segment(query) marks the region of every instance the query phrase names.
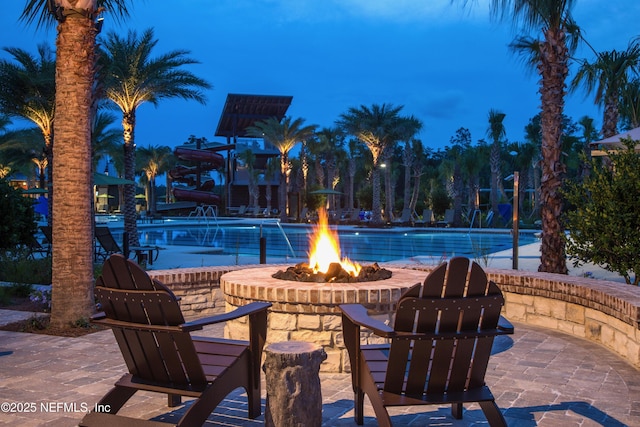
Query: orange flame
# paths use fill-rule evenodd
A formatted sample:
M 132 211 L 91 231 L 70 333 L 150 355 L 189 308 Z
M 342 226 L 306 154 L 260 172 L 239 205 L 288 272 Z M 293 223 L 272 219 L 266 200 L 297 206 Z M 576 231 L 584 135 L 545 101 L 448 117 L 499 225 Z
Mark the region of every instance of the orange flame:
M 329 228 L 327 213 L 325 209 L 318 210 L 318 223 L 310 239 L 309 266 L 316 272 L 326 273 L 331 263 L 337 263 L 341 264 L 342 268 L 352 276 L 357 277 L 361 269 L 360 265 L 351 261 L 347 258 L 340 259 L 340 252 L 339 239 L 337 233 Z

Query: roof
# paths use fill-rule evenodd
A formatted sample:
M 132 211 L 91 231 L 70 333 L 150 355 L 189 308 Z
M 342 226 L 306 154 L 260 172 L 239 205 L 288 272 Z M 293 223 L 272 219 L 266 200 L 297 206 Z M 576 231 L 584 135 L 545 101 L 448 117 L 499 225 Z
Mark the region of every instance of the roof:
M 293 96 L 250 95 L 235 94 L 228 94 L 216 131 L 215 136 L 234 137 L 242 137 L 246 136 L 246 129 L 258 121 L 274 117 L 279 120 L 283 119 L 292 100 Z
M 640 140 L 640 127 L 634 129 L 628 130 L 602 140 L 593 142 L 589 144 L 592 150 L 591 155 L 594 156 L 607 156 L 607 150 L 611 151 L 622 149 L 624 146 L 621 140 L 630 138 L 635 141 Z M 640 143 L 636 147 L 636 151 L 640 151 Z

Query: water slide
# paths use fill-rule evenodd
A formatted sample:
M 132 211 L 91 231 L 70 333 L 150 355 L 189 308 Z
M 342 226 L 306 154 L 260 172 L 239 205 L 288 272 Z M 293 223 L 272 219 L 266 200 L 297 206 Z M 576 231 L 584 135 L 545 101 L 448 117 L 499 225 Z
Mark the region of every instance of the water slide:
M 210 150 L 189 148 L 183 146 L 175 148 L 174 153 L 178 159 L 198 164 L 198 166 L 192 166 L 178 165 L 168 173 L 174 181 L 184 183 L 192 188 L 174 187 L 172 191 L 175 198 L 180 201 L 191 201 L 204 204 L 216 204 L 220 202 L 220 196 L 211 192 L 215 186 L 214 181 L 207 177 L 205 181 L 201 183 L 198 188 L 197 184 L 199 180 L 198 174 L 222 167 L 225 161 L 223 156 L 216 152 Z

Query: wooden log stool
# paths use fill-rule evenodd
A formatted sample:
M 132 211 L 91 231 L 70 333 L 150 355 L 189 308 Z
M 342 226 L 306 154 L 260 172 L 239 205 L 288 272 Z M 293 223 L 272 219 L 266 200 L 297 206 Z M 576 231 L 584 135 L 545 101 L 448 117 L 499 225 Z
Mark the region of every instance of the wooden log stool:
M 310 427 L 321 426 L 322 420 L 322 400 L 319 373 L 320 364 L 328 357 L 321 345 L 306 342 L 294 341 L 286 341 L 270 344 L 265 349 L 265 361 L 263 367 L 265 374 L 267 399 L 266 397 L 265 426 L 289 427 L 300 426 Z

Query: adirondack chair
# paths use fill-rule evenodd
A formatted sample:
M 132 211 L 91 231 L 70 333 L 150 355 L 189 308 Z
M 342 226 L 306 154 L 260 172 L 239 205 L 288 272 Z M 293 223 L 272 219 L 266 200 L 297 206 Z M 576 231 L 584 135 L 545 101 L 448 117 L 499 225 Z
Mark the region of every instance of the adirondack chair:
M 103 267 L 102 275 L 97 279 L 95 293 L 103 312 L 94 316 L 91 321 L 111 328 L 129 371 L 116 382 L 114 387 L 98 403 L 98 408 L 107 408 L 106 412 L 92 412 L 86 415 L 79 426 L 150 425 L 168 425 L 121 416 L 116 414 L 137 391 L 142 390 L 168 394 L 169 406 L 179 405 L 181 396 L 196 397 L 176 426 L 201 426 L 220 402 L 234 389 L 241 387 L 247 391 L 249 418 L 257 418 L 261 412 L 260 371 L 261 356 L 266 337 L 267 308 L 272 304 L 257 302 L 241 307 L 232 312 L 189 322 L 185 322 L 176 296 L 160 282 L 153 280 L 135 263 L 118 254 L 109 257 Z M 248 316 L 250 341 L 242 341 L 191 337 L 190 332 L 203 329 L 203 326 L 238 318 Z
M 438 267 L 427 276 L 423 284 L 416 284 L 402 295 L 397 305 L 394 328 L 368 316 L 365 307 L 357 304 L 341 305 L 344 339 L 350 357 L 354 394 L 355 420 L 359 426 L 363 424 L 363 407 L 364 393 L 370 398 L 379 426 L 393 426 L 386 407 L 437 404 L 452 404 L 452 416 L 458 419 L 462 418 L 463 402 L 478 402 L 491 426 L 507 426 L 505 421 L 484 378 L 494 338 L 498 335 L 513 333 L 513 326 L 499 315 L 504 301 L 501 291 L 494 282 L 488 282 L 486 274 L 478 264 L 461 257 L 456 257 Z M 360 327 L 367 328 L 375 334 L 390 339 L 390 344 L 360 345 Z

